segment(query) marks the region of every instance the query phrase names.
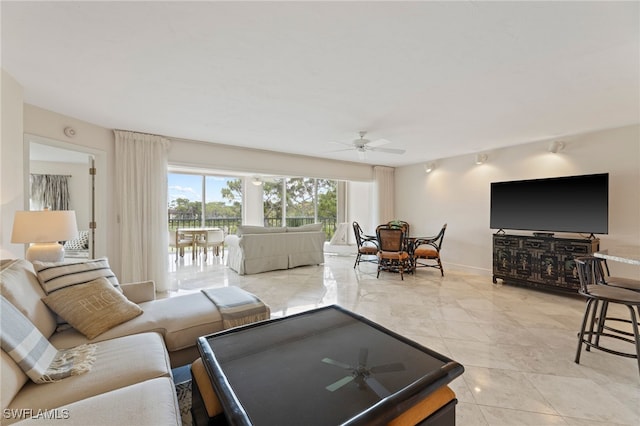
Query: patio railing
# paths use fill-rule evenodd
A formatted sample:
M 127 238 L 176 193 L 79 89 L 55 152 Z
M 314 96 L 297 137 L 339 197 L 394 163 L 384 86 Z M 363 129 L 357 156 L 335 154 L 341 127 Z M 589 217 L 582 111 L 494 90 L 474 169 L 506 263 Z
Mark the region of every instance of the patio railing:
M 241 223 L 241 218 L 234 217 L 232 218 L 207 218 L 204 223 L 204 227 L 218 227 L 226 230 L 228 234 L 236 234 L 237 228 Z M 178 228 L 190 228 L 203 226 L 200 218 L 174 218 L 168 220 L 168 226 L 169 230 L 174 231 Z M 336 218 L 318 218 L 318 222 L 322 223 L 327 240 L 331 239 L 336 229 Z M 285 226 L 294 227 L 315 223 L 314 217 L 291 217 L 286 219 Z M 267 227 L 278 227 L 283 226 L 281 218 L 264 218 L 264 225 Z

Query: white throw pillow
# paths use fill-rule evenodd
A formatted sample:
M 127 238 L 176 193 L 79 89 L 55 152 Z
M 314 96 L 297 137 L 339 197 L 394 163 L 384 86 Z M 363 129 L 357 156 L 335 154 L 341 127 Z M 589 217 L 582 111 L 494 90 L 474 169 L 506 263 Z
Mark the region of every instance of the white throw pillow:
M 33 265 L 38 277 L 38 279 L 45 293 L 49 294 L 57 290 L 71 286 L 90 282 L 98 278 L 103 277 L 107 279 L 117 289 L 122 292 L 117 278 L 110 268 L 107 258 L 102 258 L 71 263 L 54 263 L 34 261 Z
M 313 224 L 309 224 L 296 227 L 287 227 L 287 232 L 313 232 L 322 231 L 323 224 L 321 223 L 315 223 Z
M 258 234 L 277 233 L 281 233 L 286 232 L 286 227 L 269 227 L 246 225 L 238 226 L 236 235 L 241 236 L 247 234 Z

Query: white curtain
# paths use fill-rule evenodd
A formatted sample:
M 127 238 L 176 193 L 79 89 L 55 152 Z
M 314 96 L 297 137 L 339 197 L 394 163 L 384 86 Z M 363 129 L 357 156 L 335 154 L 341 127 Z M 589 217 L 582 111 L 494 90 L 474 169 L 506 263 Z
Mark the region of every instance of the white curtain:
M 157 291 L 162 292 L 170 290 L 167 277 L 168 269 L 168 241 L 167 176 L 169 140 L 158 136 L 115 130 L 115 158 L 116 186 L 120 228 L 120 246 L 121 282 L 133 282 L 154 279 Z
M 379 166 L 374 166 L 373 171 L 374 178 L 373 193 L 373 217 L 375 226 L 385 223 L 395 219 L 395 184 L 394 175 L 395 169 L 391 167 Z

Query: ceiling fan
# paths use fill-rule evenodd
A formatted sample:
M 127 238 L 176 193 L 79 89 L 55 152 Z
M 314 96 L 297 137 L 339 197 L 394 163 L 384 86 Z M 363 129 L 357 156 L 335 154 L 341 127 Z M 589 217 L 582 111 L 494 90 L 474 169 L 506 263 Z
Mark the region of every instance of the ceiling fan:
M 329 391 L 334 392 L 353 381 L 359 389 L 364 389 L 368 388 L 378 395 L 379 398 L 383 399 L 391 394 L 373 375 L 383 373 L 388 373 L 397 372 L 405 370 L 404 364 L 400 362 L 369 367 L 367 366 L 368 352 L 368 348 L 360 348 L 357 365 L 351 365 L 329 358 L 323 358 L 321 361 L 327 364 L 335 366 L 346 370 L 350 373 L 325 388 Z
M 376 152 L 380 152 L 392 154 L 401 154 L 405 153 L 405 149 L 383 148 L 380 146 L 392 143 L 385 139 L 379 139 L 372 141 L 365 138 L 367 131 L 359 131 L 359 139 L 352 140 L 352 143 L 336 142 L 331 142 L 333 143 L 348 146 L 348 148 L 332 151 L 335 152 L 353 150 L 357 151 L 361 159 L 365 157 L 367 151 Z

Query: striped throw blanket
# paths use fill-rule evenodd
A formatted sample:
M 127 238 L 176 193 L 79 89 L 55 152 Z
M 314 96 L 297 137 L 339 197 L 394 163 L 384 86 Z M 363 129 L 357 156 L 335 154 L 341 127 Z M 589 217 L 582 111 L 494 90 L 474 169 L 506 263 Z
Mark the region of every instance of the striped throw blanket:
M 220 312 L 223 320 L 223 326 L 225 329 L 248 324 L 258 321 L 269 319 L 270 312 L 267 306 L 259 299 L 254 295 L 238 287 L 234 286 L 211 289 L 203 289 L 202 292 L 216 305 Z
M 35 325 L 4 297 L 0 295 L 1 302 L 0 307 L 0 317 L 2 325 L 0 336 L 0 347 L 14 360 L 34 383 L 44 383 L 58 381 L 69 376 L 82 374 L 90 370 L 95 360 L 96 344 L 86 344 L 67 350 L 58 350 L 50 344 L 48 340 L 42 335 Z

